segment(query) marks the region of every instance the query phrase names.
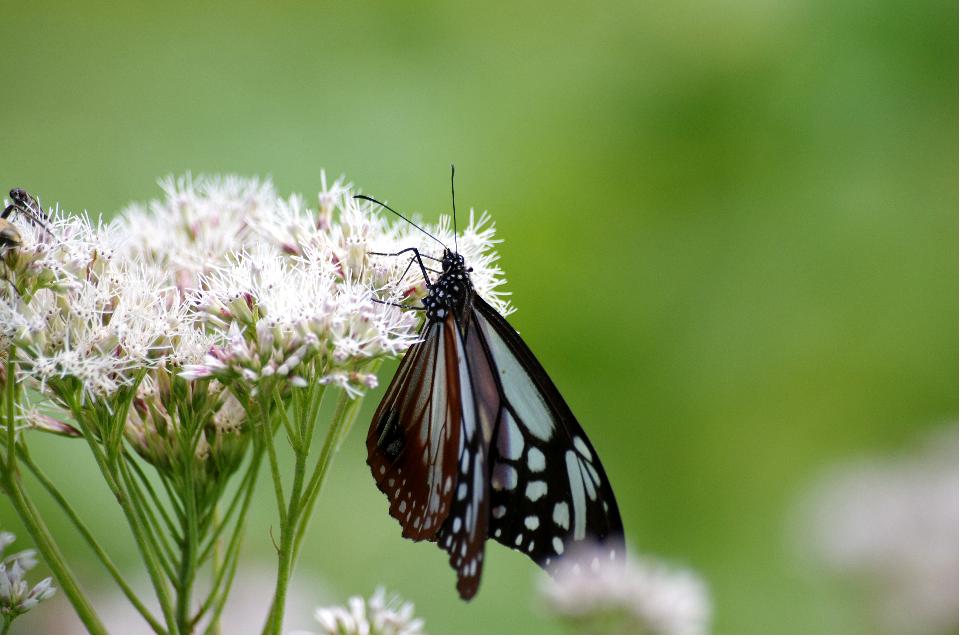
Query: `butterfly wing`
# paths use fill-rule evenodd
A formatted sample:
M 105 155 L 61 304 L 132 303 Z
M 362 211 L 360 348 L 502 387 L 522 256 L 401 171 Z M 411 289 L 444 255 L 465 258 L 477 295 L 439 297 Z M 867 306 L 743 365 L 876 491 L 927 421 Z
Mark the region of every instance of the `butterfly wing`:
M 612 552 L 611 559 L 619 559 L 624 553 L 623 527 L 612 489 L 596 452 L 559 392 L 531 351 L 507 321 L 479 296 L 473 302 L 473 314 L 465 334 L 468 364 L 476 379 L 474 395 L 485 415 L 479 419 L 480 424 L 490 423 L 489 464 L 491 468 L 489 535 L 502 544 L 525 553 L 544 568 L 553 571 L 552 561 L 580 545 L 604 543 Z M 496 392 L 498 401 L 491 398 Z
M 367 438 L 368 462 L 379 489 L 389 498 L 391 515 L 401 523 L 403 537 L 415 540 L 433 540 L 447 518 L 456 486 L 461 437 L 462 406 L 456 352 L 461 349 L 456 327 L 453 321 L 427 323 L 422 332 L 422 340 L 409 349 L 375 413 Z

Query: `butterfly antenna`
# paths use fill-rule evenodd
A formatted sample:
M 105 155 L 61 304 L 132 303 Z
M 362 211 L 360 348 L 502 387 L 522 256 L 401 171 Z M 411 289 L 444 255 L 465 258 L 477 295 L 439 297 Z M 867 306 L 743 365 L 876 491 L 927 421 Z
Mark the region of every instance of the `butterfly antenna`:
M 389 206 L 371 197 L 364 195 L 355 195 L 353 199 L 359 199 L 368 201 L 378 205 L 388 210 L 396 215 L 403 220 L 407 222 L 440 244 L 447 249 L 446 245 L 439 239 L 417 224 Z
M 455 172 L 455 166 L 452 162 L 451 169 L 451 189 L 452 207 L 455 253 L 458 253 L 457 240 L 457 221 L 456 217 L 455 194 L 454 184 Z

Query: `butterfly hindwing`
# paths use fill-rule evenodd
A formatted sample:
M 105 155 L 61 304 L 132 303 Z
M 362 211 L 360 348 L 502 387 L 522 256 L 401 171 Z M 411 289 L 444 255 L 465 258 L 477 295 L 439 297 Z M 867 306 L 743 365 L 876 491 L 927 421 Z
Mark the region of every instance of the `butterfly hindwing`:
M 474 319 L 476 335 L 483 346 L 484 360 L 479 356 L 477 348 L 468 348 L 471 369 L 494 369 L 497 380 L 500 401 L 489 459 L 491 467 L 491 505 L 490 536 L 502 544 L 525 553 L 541 566 L 551 570 L 553 561 L 580 545 L 605 543 L 614 553 L 611 558 L 619 558 L 624 552 L 623 528 L 612 490 L 596 452 L 555 386 L 517 333 L 494 309 L 480 298 L 474 298 Z
M 391 515 L 402 524 L 402 536 L 415 540 L 432 540 L 447 518 L 457 479 L 457 466 L 461 443 L 461 401 L 456 357 L 448 354 L 460 348 L 456 326 L 430 322 L 422 332 L 422 340 L 408 351 L 375 414 L 367 439 L 368 461 L 380 490 L 388 496 Z

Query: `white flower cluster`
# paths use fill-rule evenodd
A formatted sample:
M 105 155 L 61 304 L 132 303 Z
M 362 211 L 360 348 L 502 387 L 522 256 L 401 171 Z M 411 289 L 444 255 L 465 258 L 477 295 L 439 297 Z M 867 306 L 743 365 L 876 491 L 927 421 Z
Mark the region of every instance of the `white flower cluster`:
M 415 305 L 426 292 L 421 270 L 410 262 L 410 254 L 391 256 L 404 248 L 420 248 L 430 269 L 443 250 L 434 239 L 369 202 L 353 199 L 350 185 L 340 179 L 330 182 L 322 171 L 322 188 L 313 207 L 300 197 L 280 198 L 270 182 L 236 177 L 163 179 L 164 198 L 126 208 L 120 219 L 110 224 L 52 210 L 45 228 L 22 218 L 13 220 L 23 238 L 20 247 L 3 249 L 0 301 L 0 347 L 17 346 L 19 378 L 52 398 L 61 408 L 98 401 L 111 409 L 121 391 L 135 386 L 139 409 L 131 412 L 129 437 L 143 454 L 147 439 L 154 439 L 154 453 L 160 443 L 153 434 L 176 408 L 156 403 L 176 395 L 174 376 L 188 383 L 217 381 L 220 394 L 206 412 L 217 414 L 229 394 L 255 395 L 261 382 L 288 384 L 293 387 L 314 383 L 337 385 L 355 397 L 378 383 L 369 364 L 382 357 L 402 354 L 415 340 L 419 315 L 397 305 Z M 509 308 L 497 289 L 505 282 L 496 263 L 494 231 L 485 214 L 476 219 L 473 213 L 455 245 L 471 267 L 476 291 L 505 313 Z M 456 241 L 447 218 L 428 230 L 452 249 Z
M 951 633 L 957 631 L 959 592 L 959 481 L 958 428 L 954 425 L 917 448 L 897 456 L 851 460 L 826 471 L 810 488 L 793 527 L 805 540 L 801 543 L 821 565 L 840 575 L 851 577 L 865 584 L 871 590 L 875 615 L 882 631 L 897 633 Z
M 201 276 L 255 239 L 251 236 L 254 220 L 271 218 L 281 202 L 271 182 L 234 176 L 193 178 L 186 175 L 178 178 L 168 177 L 159 183 L 165 194 L 164 199 L 151 201 L 146 204 L 133 204 L 123 212 L 123 249 L 130 257 L 150 263 L 169 272 L 173 283 L 182 289 L 196 287 Z
M 25 574 L 37 564 L 34 550 L 25 550 L 4 557 L 3 553 L 17 538 L 10 532 L 0 532 L 0 614 L 7 624 L 18 616 L 30 610 L 39 603 L 52 597 L 56 592 L 50 577 L 43 579 L 31 588 L 25 579 Z
M 336 383 L 352 394 L 376 385 L 376 378 L 359 370 L 361 365 L 384 355 L 397 356 L 414 342 L 415 315 L 388 304 L 375 302 L 369 285 L 343 278 L 337 271 L 339 263 L 320 258 L 312 253 L 310 257 L 283 255 L 263 247 L 238 256 L 230 263 L 204 278 L 204 287 L 195 293 L 193 303 L 211 325 L 226 331 L 227 339 L 218 347 L 211 349 L 201 365 L 186 366 L 184 378 L 215 377 L 227 383 L 238 379 L 252 386 L 265 377 L 290 378 L 295 385 L 307 384 L 303 362 L 310 360 L 321 363 L 316 380 L 322 383 Z
M 711 604 L 707 586 L 699 576 L 690 570 L 673 567 L 653 558 L 628 558 L 624 565 L 609 560 L 610 550 L 600 547 L 583 549 L 564 559 L 555 578 L 545 578 L 541 589 L 542 597 L 554 613 L 573 624 L 580 632 L 595 633 L 698 634 L 707 632 L 711 614 Z
M 21 227 L 22 246 L 9 250 L 5 261 L 6 294 L 0 295 L 0 323 L 5 343 L 18 347 L 21 380 L 35 382 L 41 390 L 68 380 L 79 385 L 85 398 L 108 396 L 131 383 L 137 370 L 148 369 L 160 363 L 183 319 L 183 310 L 168 294 L 163 275 L 116 257 L 120 225 L 92 221 L 86 216 L 69 216 L 53 210 L 45 229 L 28 223 Z
M 415 611 L 413 603 L 403 601 L 397 596 L 388 596 L 383 588 L 379 587 L 371 597 L 366 601 L 360 596 L 351 597 L 346 608 L 342 607 L 322 607 L 315 610 L 315 618 L 321 626 L 323 635 L 406 635 L 422 633 L 424 621 L 414 616 Z

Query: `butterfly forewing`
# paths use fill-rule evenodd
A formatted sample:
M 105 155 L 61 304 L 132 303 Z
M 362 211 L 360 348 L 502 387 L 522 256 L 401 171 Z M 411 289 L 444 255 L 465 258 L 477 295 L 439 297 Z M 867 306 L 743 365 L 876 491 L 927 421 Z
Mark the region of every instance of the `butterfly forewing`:
M 596 452 L 556 388 L 521 338 L 499 314 L 480 298 L 475 298 L 473 320 L 478 328 L 468 333 L 469 345 L 476 336 L 482 348 L 468 347 L 469 365 L 472 370 L 494 369 L 500 398 L 494 435 L 488 456 L 491 467 L 491 516 L 488 534 L 500 543 L 527 554 L 540 565 L 551 570 L 557 558 L 582 544 L 606 544 L 615 560 L 624 554 L 623 528 L 613 493 Z
M 422 333 L 423 339 L 408 351 L 376 412 L 368 436 L 368 461 L 380 490 L 389 497 L 390 514 L 402 524 L 402 536 L 415 540 L 433 539 L 447 518 L 457 479 L 458 457 L 461 445 L 462 415 L 456 352 L 461 348 L 455 325 L 446 323 L 427 323 Z

